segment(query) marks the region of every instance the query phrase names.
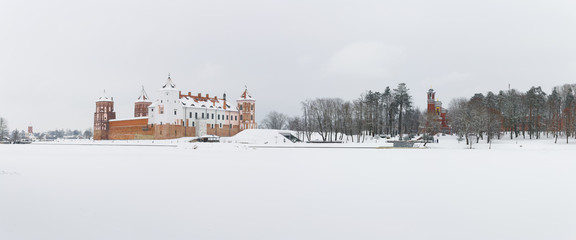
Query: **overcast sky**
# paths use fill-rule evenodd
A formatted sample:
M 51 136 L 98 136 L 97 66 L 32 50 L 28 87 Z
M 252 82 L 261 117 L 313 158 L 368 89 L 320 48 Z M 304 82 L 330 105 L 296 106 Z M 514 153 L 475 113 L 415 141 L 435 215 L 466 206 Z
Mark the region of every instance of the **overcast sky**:
M 417 106 L 424 109 L 427 89 L 433 87 L 446 106 L 454 97 L 469 97 L 475 93 L 507 89 L 509 85 L 523 92 L 534 85 L 541 86 L 547 93 L 555 85 L 576 82 L 576 1 L 494 1 L 430 0 L 364 1 L 311 0 L 273 1 L 121 1 L 117 0 L 81 1 L 49 1 L 1 0 L 0 5 L 0 115 L 8 120 L 11 129 L 32 125 L 39 131 L 59 128 L 86 129 L 92 127 L 96 100 L 104 89 L 114 98 L 118 119 L 133 116 L 133 103 L 143 85 L 153 100 L 169 72 L 180 91 L 222 96 L 223 92 L 235 100 L 246 85 L 257 100 L 257 119 L 261 120 L 271 109 L 291 115 L 300 114 L 300 101 L 320 97 L 339 97 L 351 101 L 367 90 L 382 91 L 388 86 L 394 87 L 405 81 Z

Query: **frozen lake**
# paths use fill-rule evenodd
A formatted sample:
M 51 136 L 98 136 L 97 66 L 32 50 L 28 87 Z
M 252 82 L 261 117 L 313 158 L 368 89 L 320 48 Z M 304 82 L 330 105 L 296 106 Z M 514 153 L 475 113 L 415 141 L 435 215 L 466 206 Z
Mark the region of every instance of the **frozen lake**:
M 261 239 L 523 239 L 576 239 L 576 145 L 520 145 L 515 143 L 500 145 L 491 150 L 483 149 L 469 150 L 453 143 L 432 146 L 436 149 L 252 149 L 232 144 L 200 144 L 197 149 L 190 147 L 70 146 L 26 145 L 0 145 L 0 239 Z

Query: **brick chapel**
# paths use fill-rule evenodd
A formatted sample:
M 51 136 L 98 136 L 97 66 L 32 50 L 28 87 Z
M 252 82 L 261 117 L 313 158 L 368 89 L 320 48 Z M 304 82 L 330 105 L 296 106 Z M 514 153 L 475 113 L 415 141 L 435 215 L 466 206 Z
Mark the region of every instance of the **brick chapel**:
M 447 109 L 442 107 L 442 102 L 438 100 L 436 100 L 435 96 L 436 92 L 432 89 L 429 89 L 427 93 L 427 113 L 432 115 L 434 119 L 434 121 L 436 121 L 440 123 L 440 129 L 442 133 L 450 133 L 451 129 L 449 125 L 448 126 L 447 115 L 448 111 Z
M 134 104 L 134 117 L 126 119 L 116 119 L 116 114 L 114 110 L 114 99 L 107 96 L 106 91 L 96 102 L 96 111 L 94 115 L 94 140 L 123 140 L 146 139 L 170 139 L 184 137 L 192 137 L 209 135 L 224 136 L 232 136 L 245 129 L 257 129 L 255 118 L 255 99 L 249 94 L 246 88 L 233 107 L 224 94 L 222 98 L 201 94 L 193 95 L 189 92 L 185 94 L 178 90 L 169 75 L 166 82 L 158 91 L 158 99 L 152 102 L 143 87 Z

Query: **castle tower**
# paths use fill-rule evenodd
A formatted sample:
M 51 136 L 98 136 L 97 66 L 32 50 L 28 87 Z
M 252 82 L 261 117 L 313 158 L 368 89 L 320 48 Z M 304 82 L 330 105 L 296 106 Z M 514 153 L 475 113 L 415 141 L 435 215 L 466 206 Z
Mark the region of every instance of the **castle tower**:
M 108 140 L 109 124 L 109 120 L 117 118 L 114 111 L 114 105 L 113 98 L 108 97 L 105 90 L 103 94 L 96 102 L 96 110 L 94 116 L 94 140 Z
M 183 119 L 184 115 L 181 101 L 180 100 L 180 91 L 176 87 L 169 75 L 165 83 L 162 87 L 158 92 L 158 99 L 155 104 L 149 106 L 150 115 L 149 120 L 149 124 L 162 125 L 168 124 L 179 125 L 183 124 L 179 120 Z
M 166 139 L 182 137 L 184 136 L 185 113 L 185 109 L 180 99 L 180 91 L 177 89 L 169 74 L 168 77 L 164 85 L 158 90 L 158 99 L 148 107 L 149 113 L 148 120 L 148 124 L 154 127 L 154 135 L 156 139 Z
M 149 99 L 148 95 L 145 91 L 143 86 L 140 94 L 135 103 L 134 117 L 147 117 L 148 115 L 148 108 L 152 103 Z
M 255 99 L 250 96 L 248 92 L 247 87 L 245 90 L 238 100 L 237 99 L 238 108 L 240 116 L 240 129 L 256 129 L 257 127 L 255 116 Z

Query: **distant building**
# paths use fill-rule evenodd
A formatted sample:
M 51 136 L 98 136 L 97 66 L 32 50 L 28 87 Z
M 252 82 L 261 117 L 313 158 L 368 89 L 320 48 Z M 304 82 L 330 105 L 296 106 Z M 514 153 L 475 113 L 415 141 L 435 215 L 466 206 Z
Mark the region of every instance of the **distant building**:
M 133 118 L 125 119 L 116 119 L 113 99 L 105 94 L 96 101 L 96 111 L 94 115 L 94 140 L 167 139 L 185 137 L 191 137 L 208 135 L 231 136 L 245 129 L 257 129 L 255 118 L 255 99 L 251 97 L 246 88 L 237 101 L 235 107 L 226 100 L 226 94 L 221 98 L 201 94 L 193 95 L 189 92 L 185 94 L 178 90 L 169 75 L 164 85 L 158 91 L 158 97 L 157 101 L 151 101 L 143 87 L 135 103 Z
M 448 112 L 448 110 L 442 107 L 442 103 L 441 101 L 437 101 L 435 97 L 435 92 L 433 89 L 429 89 L 427 95 L 427 113 L 428 115 L 432 115 L 434 121 L 436 121 L 440 123 L 440 131 L 444 133 L 449 133 L 452 131 L 451 130 L 446 117 Z

